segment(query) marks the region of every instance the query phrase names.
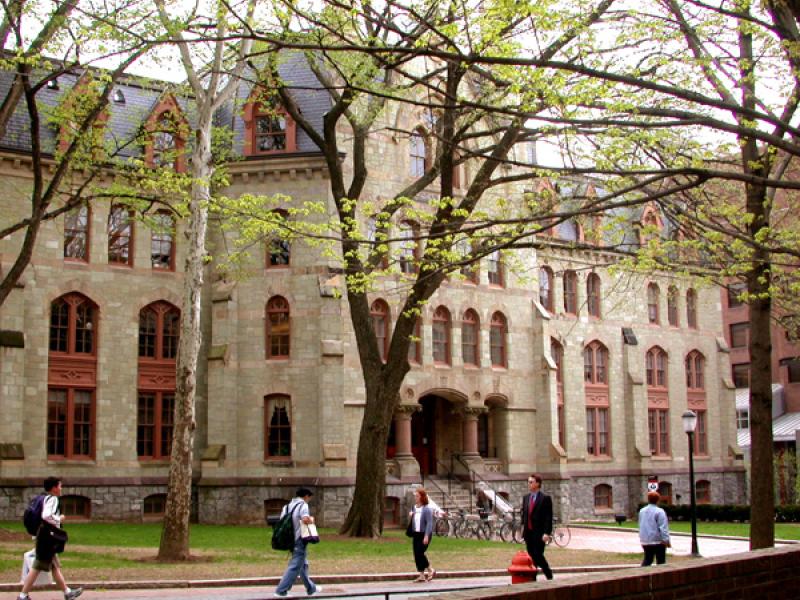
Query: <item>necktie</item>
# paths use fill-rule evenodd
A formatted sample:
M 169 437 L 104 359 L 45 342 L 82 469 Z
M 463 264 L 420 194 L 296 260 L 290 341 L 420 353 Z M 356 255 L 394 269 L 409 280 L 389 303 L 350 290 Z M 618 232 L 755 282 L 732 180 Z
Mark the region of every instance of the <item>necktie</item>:
M 528 529 L 533 529 L 532 522 L 532 515 L 536 501 L 537 495 L 536 493 L 532 493 L 530 496 L 528 515 Z

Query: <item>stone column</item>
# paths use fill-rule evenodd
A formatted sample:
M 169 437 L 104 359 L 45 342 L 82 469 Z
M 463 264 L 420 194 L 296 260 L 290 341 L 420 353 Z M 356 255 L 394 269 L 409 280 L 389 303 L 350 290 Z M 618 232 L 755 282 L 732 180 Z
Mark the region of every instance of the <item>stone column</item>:
M 483 460 L 480 456 L 478 450 L 478 416 L 487 411 L 485 407 L 464 406 L 460 411 L 462 419 L 462 459 L 467 466 L 472 470 L 478 473 L 483 473 Z
M 396 456 L 401 457 L 408 457 L 412 456 L 411 445 L 411 422 L 412 414 L 417 411 L 421 407 L 410 405 L 400 405 L 396 410 L 394 416 L 396 451 Z

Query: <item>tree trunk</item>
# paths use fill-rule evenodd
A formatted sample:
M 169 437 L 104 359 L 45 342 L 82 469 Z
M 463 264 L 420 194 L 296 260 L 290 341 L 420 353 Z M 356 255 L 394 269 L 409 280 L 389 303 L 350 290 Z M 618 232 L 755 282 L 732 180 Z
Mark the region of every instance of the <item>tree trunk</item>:
M 210 106 L 199 117 L 196 133 L 196 145 L 192 158 L 192 184 L 187 235 L 188 243 L 184 277 L 184 294 L 181 318 L 180 339 L 176 370 L 175 420 L 165 515 L 158 556 L 159 560 L 186 560 L 189 556 L 189 523 L 191 508 L 191 492 L 194 434 L 196 425 L 195 414 L 196 373 L 201 341 L 201 300 L 203 280 L 206 234 L 210 194 L 209 183 L 212 172 L 211 137 L 211 113 Z
M 751 549 L 774 547 L 774 526 L 775 504 L 773 455 L 771 349 L 771 296 L 769 292 L 771 273 L 770 255 L 767 251 L 755 249 L 751 268 L 747 275 L 748 292 L 751 298 L 749 307 L 750 317 L 749 351 L 750 357 L 750 403 L 751 473 L 758 475 L 751 477 L 751 522 L 750 543 Z M 770 209 L 765 188 L 749 184 L 747 191 L 747 210 L 754 218 L 749 226 L 751 239 L 757 239 L 758 231 L 769 223 Z

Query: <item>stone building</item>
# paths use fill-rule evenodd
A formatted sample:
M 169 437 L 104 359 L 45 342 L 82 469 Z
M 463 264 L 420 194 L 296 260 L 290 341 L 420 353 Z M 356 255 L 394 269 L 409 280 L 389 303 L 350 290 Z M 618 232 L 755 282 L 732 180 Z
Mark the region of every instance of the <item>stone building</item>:
M 512 270 L 497 253 L 442 285 L 422 314 L 388 448 L 376 448 L 387 464 L 387 521 L 397 520 L 412 484 L 456 474 L 463 480 L 477 477 L 516 503 L 531 471 L 541 472 L 563 518 L 605 518 L 634 512 L 650 476 L 658 476 L 663 494 L 673 502 L 689 496 L 687 444 L 680 417 L 688 407 L 701 415 L 695 457 L 699 501 L 738 502 L 743 499 L 743 469 L 736 443 L 733 387 L 717 289 L 696 289 L 667 273 L 648 277 L 607 270 L 617 257 L 600 245 L 587 252 L 568 243 L 585 235 L 578 223 L 566 223 L 542 238 L 540 248 L 520 254 Z M 30 267 L 0 312 L 0 520 L 17 518 L 45 475 L 61 475 L 70 493 L 63 500 L 67 514 L 101 520 L 158 518 L 164 507 L 175 378 L 174 369 L 183 267 L 181 223 L 167 213 L 155 214 L 162 227 L 129 218 L 127 209 L 112 203 L 95 203 L 44 224 Z M 204 343 L 198 377 L 195 483 L 197 519 L 204 523 L 259 522 L 289 498 L 298 484 L 313 486 L 320 523 L 330 526 L 342 521 L 352 498 L 358 433 L 364 400 L 363 383 L 346 301 L 333 292 L 339 283 L 336 261 L 310 245 L 275 240 L 252 253 L 248 277 L 230 280 L 209 266 L 204 304 Z M 223 111 L 217 122 L 233 127 L 234 151 L 243 159 L 230 163 L 228 195 L 281 193 L 299 200 L 331 201 L 328 174 L 320 152 L 286 115 L 260 112 L 251 89 L 242 87 L 239 106 Z M 183 143 L 158 129 L 164 119 L 192 121 L 191 105 L 158 87 L 126 82 L 117 86 L 106 127 L 119 137 L 145 136 L 129 153 L 155 165 L 163 149 Z M 31 183 L 30 143 L 21 111 L 0 144 L 3 225 L 24 217 Z M 411 136 L 376 133 L 370 151 L 374 193 L 413 174 L 425 149 Z M 305 116 L 319 125 L 328 101 L 309 73 L 290 61 L 283 68 L 305 92 L 299 97 Z M 395 277 L 387 277 L 372 294 L 373 322 L 379 336 L 388 332 L 399 305 Z M 0 266 L 7 271 L 21 242 L 18 234 L 0 241 Z M 230 234 L 219 229 L 211 231 L 210 253 L 222 252 Z M 59 131 L 46 131 L 47 148 L 56 150 Z M 55 104 L 61 92 L 52 89 L 41 100 Z M 62 91 L 75 85 L 76 77 L 62 76 Z M 392 118 L 413 122 L 414 114 L 397 112 Z M 633 220 L 647 223 L 654 209 L 648 209 Z

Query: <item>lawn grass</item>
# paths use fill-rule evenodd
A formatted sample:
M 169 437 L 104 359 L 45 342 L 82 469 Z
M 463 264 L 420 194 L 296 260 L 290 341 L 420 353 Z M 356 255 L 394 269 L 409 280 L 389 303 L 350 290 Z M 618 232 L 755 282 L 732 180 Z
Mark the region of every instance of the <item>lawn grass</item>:
M 263 526 L 192 525 L 191 546 L 194 560 L 186 563 L 166 564 L 155 561 L 161 528 L 159 524 L 86 523 L 66 525 L 71 539 L 62 560 L 70 581 L 144 580 L 149 579 L 202 579 L 277 576 L 285 570 L 288 553 L 272 551 L 269 545 L 269 530 Z M 387 530 L 381 539 L 372 540 L 339 536 L 333 529 L 321 529 L 322 542 L 310 548 L 309 555 L 313 574 L 378 573 L 408 573 L 414 571 L 411 543 L 401 530 Z M 437 570 L 505 569 L 510 565 L 512 557 L 525 546 L 503 543 L 435 537 L 427 554 Z M 32 547 L 32 543 L 19 522 L 0 522 L 0 582 L 18 581 L 22 553 Z M 637 563 L 641 558 L 639 553 L 625 554 L 551 547 L 547 550 L 549 562 L 554 566 Z
M 750 534 L 750 523 L 712 522 L 697 522 L 697 530 L 699 535 L 714 535 L 735 536 L 748 538 Z M 776 539 L 793 540 L 800 540 L 800 524 L 794 523 L 775 523 L 775 535 Z M 671 532 L 691 533 L 691 523 L 687 521 L 673 521 L 668 524 Z M 634 521 L 627 521 L 618 526 L 631 529 L 638 529 L 638 523 Z M 604 523 L 585 523 L 587 524 L 614 527 L 618 527 L 616 523 L 602 522 Z

